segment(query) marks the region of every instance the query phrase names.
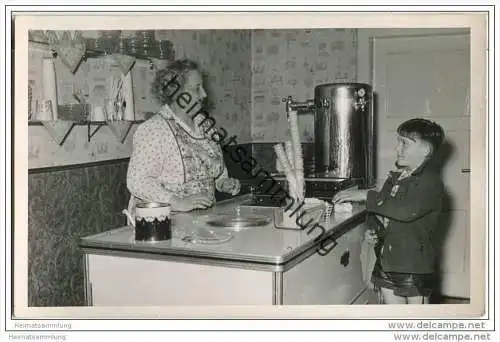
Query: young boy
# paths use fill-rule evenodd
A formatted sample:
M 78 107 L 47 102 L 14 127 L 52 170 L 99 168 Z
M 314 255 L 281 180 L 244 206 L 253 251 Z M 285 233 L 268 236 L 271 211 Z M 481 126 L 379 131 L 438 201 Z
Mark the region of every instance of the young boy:
M 371 279 L 376 288 L 380 290 L 385 304 L 427 304 L 433 287 L 435 271 L 434 269 L 436 253 L 433 243 L 433 232 L 437 228 L 445 190 L 438 171 L 428 164 L 444 140 L 444 130 L 436 123 L 423 119 L 411 119 L 398 126 L 398 137 L 396 171 L 391 171 L 381 190 L 349 190 L 335 194 L 334 203 L 340 203 L 348 201 L 366 201 L 366 208 L 371 221 L 372 230 L 366 238 L 375 240 L 375 253 L 377 257 Z

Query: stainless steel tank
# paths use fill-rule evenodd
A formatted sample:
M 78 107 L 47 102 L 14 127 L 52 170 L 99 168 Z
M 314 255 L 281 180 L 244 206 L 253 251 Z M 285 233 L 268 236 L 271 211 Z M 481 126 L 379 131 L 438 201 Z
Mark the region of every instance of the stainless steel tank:
M 334 83 L 315 86 L 314 104 L 315 120 L 315 128 L 314 132 L 315 140 L 315 173 L 323 173 L 329 177 L 352 179 L 360 179 L 363 187 L 373 187 L 376 181 L 375 168 L 374 124 L 373 99 L 373 90 L 369 84 L 359 83 Z

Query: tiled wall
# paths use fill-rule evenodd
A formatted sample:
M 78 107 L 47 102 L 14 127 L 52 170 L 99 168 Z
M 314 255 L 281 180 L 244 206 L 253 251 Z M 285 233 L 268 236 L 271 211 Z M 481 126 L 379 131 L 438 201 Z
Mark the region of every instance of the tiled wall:
M 275 30 L 252 30 L 252 142 L 257 143 L 254 148 L 254 157 L 262 164 L 274 167 L 274 153 L 268 153 L 274 143 L 290 139 L 286 118 L 285 105 L 282 100 L 290 95 L 296 100 L 300 101 L 313 98 L 315 86 L 323 83 L 344 82 L 351 82 L 356 80 L 357 53 L 357 29 L 279 29 Z M 302 142 L 311 144 L 314 136 L 313 115 L 306 114 L 298 116 Z M 311 160 L 312 156 L 306 154 L 305 159 Z M 313 149 L 307 148 L 311 153 Z

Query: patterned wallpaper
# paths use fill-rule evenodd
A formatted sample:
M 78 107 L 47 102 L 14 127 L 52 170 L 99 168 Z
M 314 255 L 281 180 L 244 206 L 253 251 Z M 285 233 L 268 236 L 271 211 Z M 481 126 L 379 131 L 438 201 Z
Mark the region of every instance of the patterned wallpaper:
M 312 99 L 314 95 L 314 87 L 320 84 L 341 81 L 355 81 L 357 60 L 356 56 L 357 36 L 356 29 L 278 29 L 274 30 L 252 30 L 252 142 L 273 142 L 284 141 L 289 135 L 285 111 L 285 106 L 281 99 L 290 95 L 296 100 Z M 312 115 L 299 116 L 299 125 L 301 129 L 302 141 L 309 142 L 313 140 L 313 119 Z
M 208 89 L 216 104 L 216 108 L 211 114 L 217 121 L 217 125 L 224 128 L 229 134 L 238 136 L 238 142 L 247 143 L 251 141 L 251 108 L 250 104 L 251 78 L 251 65 L 250 30 L 163 30 L 156 32 L 156 39 L 167 39 L 173 42 L 176 58 L 186 57 L 197 61 L 208 74 Z M 63 146 L 57 145 L 43 127 L 29 126 L 29 168 L 66 165 L 128 157 L 131 151 L 131 141 L 135 127 L 133 127 L 124 144 L 119 143 L 107 126 L 99 130 L 89 143 L 87 139 L 87 126 L 74 127 Z M 77 89 L 82 89 L 84 93 L 90 93 L 96 83 L 105 82 L 105 74 L 116 72 L 115 68 L 106 59 L 90 59 L 82 64 L 74 76 L 56 59 L 56 74 L 58 85 L 58 100 L 60 104 L 77 103 L 70 95 Z M 150 83 L 154 74 L 147 64 L 138 62 L 132 71 L 136 106 L 136 111 L 141 119 L 140 111 L 153 111 L 159 105 L 148 97 Z M 34 96 L 40 93 L 40 89 L 35 85 L 40 83 L 41 58 L 49 53 L 30 48 L 28 64 L 29 78 L 35 82 Z M 84 37 L 96 37 L 96 31 L 84 31 Z
M 354 81 L 356 77 L 356 29 L 277 29 L 273 30 L 161 30 L 156 32 L 156 38 L 172 40 L 177 58 L 188 57 L 199 62 L 208 75 L 207 89 L 217 105 L 212 114 L 217 120 L 218 126 L 237 136 L 239 143 L 258 142 L 275 142 L 287 139 L 288 133 L 282 99 L 291 94 L 297 101 L 312 98 L 315 85 L 338 81 Z M 101 129 L 90 142 L 86 142 L 87 127 L 75 127 L 63 146 L 56 145 L 42 127 L 29 127 L 29 168 L 71 164 L 127 157 L 131 149 L 131 140 L 135 127 L 131 131 L 124 145 L 120 144 L 107 128 Z M 152 110 L 158 105 L 146 97 L 152 74 L 145 66 L 136 66 L 134 70 L 134 85 L 137 95 L 137 109 Z M 73 77 L 57 62 L 60 89 L 71 89 L 76 86 L 86 87 L 85 76 L 95 70 L 108 70 L 101 65 L 93 66 L 91 62 L 84 63 Z M 303 142 L 313 141 L 313 115 L 302 115 L 299 120 Z M 30 78 L 39 69 L 42 53 L 31 50 L 29 62 Z M 61 104 L 75 101 L 66 95 L 59 95 Z M 84 36 L 92 37 L 97 33 L 87 31 Z
M 43 126 L 29 126 L 28 157 L 29 169 L 44 167 L 57 166 L 90 162 L 102 161 L 112 159 L 128 158 L 130 156 L 132 136 L 136 126 L 134 124 L 123 145 L 117 140 L 108 127 L 103 127 L 92 137 L 90 143 L 87 137 L 88 131 L 86 126 L 76 126 L 71 132 L 64 144 L 60 146 L 55 142 Z
M 207 91 L 209 95 L 215 102 L 216 107 L 211 114 L 217 121 L 217 126 L 222 127 L 231 135 L 237 135 L 237 143 L 247 143 L 251 141 L 251 51 L 251 30 L 215 30 L 165 30 L 157 31 L 156 39 L 167 39 L 173 42 L 177 58 L 186 57 L 199 62 L 202 68 L 207 74 Z
M 37 173 L 28 175 L 28 302 L 28 306 L 79 306 L 84 304 L 82 253 L 78 246 L 80 237 L 98 233 L 124 225 L 127 221 L 121 212 L 128 204 L 129 194 L 125 184 L 127 162 L 117 162 L 112 164 L 70 169 L 65 171 Z

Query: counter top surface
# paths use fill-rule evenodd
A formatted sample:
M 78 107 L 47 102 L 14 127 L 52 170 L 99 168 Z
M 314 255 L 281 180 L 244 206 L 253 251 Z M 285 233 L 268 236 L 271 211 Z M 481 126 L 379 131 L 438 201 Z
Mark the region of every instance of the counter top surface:
M 171 240 L 155 242 L 137 242 L 134 238 L 134 229 L 131 225 L 90 236 L 81 239 L 81 247 L 88 249 L 101 249 L 195 257 L 209 258 L 279 265 L 284 264 L 303 252 L 316 247 L 327 238 L 331 240 L 330 236 L 341 235 L 343 231 L 348 230 L 361 218 L 365 211 L 363 206 L 354 206 L 352 212 L 346 213 L 332 213 L 329 222 L 322 221 L 318 222 L 324 227 L 324 231 L 318 228 L 311 230 L 312 225 L 302 230 L 276 229 L 273 220 L 266 225 L 242 229 L 234 232 L 231 228 L 210 227 L 204 222 L 209 218 L 219 214 L 235 214 L 239 205 L 242 211 L 272 217 L 276 208 L 245 206 L 249 201 L 249 195 L 244 195 L 232 199 L 217 203 L 215 207 L 207 210 L 199 210 L 188 213 L 178 213 L 173 216 L 173 236 Z M 220 234 L 232 234 L 232 238 L 226 242 L 214 244 L 202 244 L 183 241 L 182 238 L 204 228 Z

